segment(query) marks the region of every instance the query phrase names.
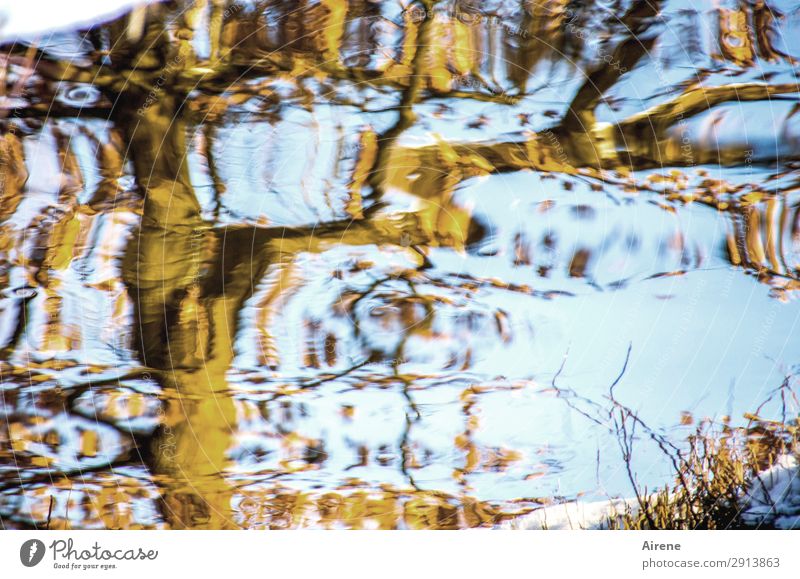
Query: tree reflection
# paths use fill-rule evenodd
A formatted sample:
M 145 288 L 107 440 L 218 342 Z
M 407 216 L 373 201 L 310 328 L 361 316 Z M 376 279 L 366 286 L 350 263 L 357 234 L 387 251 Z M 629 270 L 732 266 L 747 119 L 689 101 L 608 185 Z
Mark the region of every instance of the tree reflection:
M 794 244 L 800 229 L 792 164 L 786 164 L 779 188 L 764 191 L 752 184 L 735 184 L 694 171 L 698 165 L 751 166 L 752 160 L 740 145 L 715 142 L 713 131 L 692 142 L 689 156 L 680 126 L 727 105 L 796 96 L 796 80 L 754 79 L 702 84 L 725 68 L 702 67 L 684 84 L 671 85 L 657 104 L 601 121 L 626 73 L 643 66 L 660 42 L 666 3 L 641 0 L 614 4 L 613 14 L 591 3 L 580 8 L 559 2 L 503 2 L 496 15 L 456 3 L 428 0 L 399 5 L 333 0 L 241 4 L 216 1 L 154 5 L 89 30 L 80 40 L 86 49 L 75 59 L 56 58 L 48 46 L 10 45 L 2 53 L 4 95 L 16 99 L 13 109 L 5 107 L 0 155 L 0 235 L 3 290 L 14 285 L 6 272 L 18 267 L 23 288 L 47 295 L 40 351 L 78 350 L 78 333 L 65 325 L 61 284 L 80 247 L 96 246 L 100 220 L 126 210 L 140 216 L 125 244 L 120 277 L 96 282 L 122 310 L 129 299 L 131 341 L 140 365 L 159 378 L 161 407 L 155 432 L 135 436 L 145 465 L 160 493 L 161 515 L 171 528 L 230 528 L 317 518 L 325 527 L 371 520 L 380 527 L 449 528 L 490 524 L 503 514 L 472 496 L 471 475 L 510 468 L 521 454 L 479 442 L 473 405 L 483 391 L 473 383 L 461 390 L 460 409 L 464 425 L 452 442 L 460 461 L 452 476 L 460 496 L 425 489 L 414 476 L 421 462 L 411 436 L 422 415 L 414 393 L 419 376 L 403 371 L 414 342 L 436 345 L 448 358 L 442 370 L 470 373 L 478 356 L 469 340 L 487 335 L 503 345 L 513 340 L 506 310 L 446 318 L 445 309 L 483 287 L 544 299 L 565 293 L 471 274 L 433 271 L 429 254 L 442 247 L 464 256 L 491 235 L 458 194 L 466 180 L 522 170 L 589 186 L 598 193 L 606 189 L 649 191 L 667 203 L 700 203 L 729 217 L 727 258 L 784 298 L 800 284 Z M 325 372 L 297 382 L 308 391 L 379 362 L 389 370 L 372 381 L 380 387 L 398 386 L 403 398 L 405 422 L 396 463 L 412 492 L 383 488 L 379 497 L 364 492 L 319 494 L 306 512 L 302 493 L 273 488 L 240 490 L 229 477 L 240 412 L 227 376 L 233 367 L 247 302 L 258 299 L 258 363 L 275 372 L 281 365 L 272 321 L 293 289 L 300 260 L 335 247 L 389 246 L 404 258 L 403 266 L 388 266 L 367 283 L 346 283 L 338 271 L 337 302 L 324 322 L 306 317 L 303 367 Z M 226 220 L 230 213 L 224 132 L 239 122 L 273 126 L 300 114 L 319 115 L 326 106 L 365 119 L 342 129 L 334 148 L 320 145 L 303 181 L 323 176 L 328 216 L 293 225 Z M 716 59 L 742 73 L 760 59 L 794 62 L 775 43 L 776 12 L 763 3 L 734 10 L 720 9 Z M 22 141 L 43 125 L 52 134 L 59 165 L 58 206 L 22 229 L 12 222 L 24 206 L 32 162 Z M 433 136 L 426 125 L 464 102 L 502 106 L 516 114 L 514 129 L 485 140 Z M 529 128 L 540 83 L 561 82 L 562 71 L 581 78 L 560 111 L 544 111 L 552 123 Z M 13 302 L 14 327 L 2 343 L 2 358 L 11 365 L 31 332 L 30 295 Z M 529 234 L 513 235 L 513 267 L 534 269 L 537 285 L 554 266 L 535 254 Z M 565 250 L 565 275 L 604 290 L 592 277 L 591 260 L 603 247 Z M 92 143 L 96 165 L 91 193 L 72 140 L 78 133 Z M 65 87 L 96 86 L 97 100 L 79 107 L 59 97 Z M 281 206 L 309 205 L 304 183 L 279 194 Z M 193 154 L 202 158 L 212 210 L 192 170 Z M 347 360 L 339 350 L 337 331 L 351 339 L 360 358 Z M 536 251 L 557 255 L 560 240 L 544 231 Z M 797 152 L 762 154 L 759 163 L 785 165 Z M 307 444 L 305 462 L 324 461 L 324 445 Z M 280 279 L 272 291 L 258 293 L 268 273 Z M 470 118 L 466 128 L 479 129 L 494 118 Z M 136 196 L 121 184 L 128 172 L 135 178 Z M 586 29 L 602 38 L 598 48 L 589 46 Z M 391 210 L 398 197 L 412 209 Z M 672 171 L 654 176 L 649 169 L 671 167 Z M 350 273 L 371 268 L 355 262 Z M 446 332 L 455 344 L 441 345 Z

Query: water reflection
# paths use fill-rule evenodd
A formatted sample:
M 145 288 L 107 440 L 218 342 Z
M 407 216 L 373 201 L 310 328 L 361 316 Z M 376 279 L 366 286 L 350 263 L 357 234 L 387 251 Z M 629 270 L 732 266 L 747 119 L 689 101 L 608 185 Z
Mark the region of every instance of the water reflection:
M 431 0 L 408 5 L 325 1 L 299 3 L 155 5 L 81 33 L 57 34 L 34 47 L 18 43 L 5 47 L 0 215 L 0 341 L 4 428 L 0 433 L 0 516 L 5 526 L 149 528 L 451 528 L 487 526 L 562 497 L 626 493 L 616 442 L 607 429 L 564 402 L 553 375 L 587 399 L 603 400 L 631 345 L 632 356 L 618 391 L 652 424 L 679 437 L 693 415 L 742 415 L 795 369 L 800 210 L 796 189 L 795 81 L 791 67 L 793 21 L 760 7 L 716 8 L 689 14 L 676 3 L 637 2 L 569 8 L 557 3 L 499 2 L 479 8 Z M 671 474 L 658 452 L 636 459 L 643 483 L 662 484 Z M 715 39 L 675 52 L 676 36 L 704 33 L 706 21 L 717 22 Z

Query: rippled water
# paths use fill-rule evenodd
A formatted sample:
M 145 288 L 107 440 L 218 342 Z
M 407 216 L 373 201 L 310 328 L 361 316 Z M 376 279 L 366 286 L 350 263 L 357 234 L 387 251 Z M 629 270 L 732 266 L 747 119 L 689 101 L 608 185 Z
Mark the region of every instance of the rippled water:
M 156 5 L 88 32 L 43 35 L 36 53 L 22 42 L 5 46 L 0 199 L 0 394 L 0 519 L 5 527 L 112 528 L 445 528 L 488 526 L 554 500 L 629 495 L 632 491 L 608 413 L 614 401 L 632 409 L 657 433 L 679 444 L 704 419 L 739 424 L 797 371 L 799 338 L 800 212 L 796 81 L 797 19 L 792 5 L 602 3 L 583 7 L 551 2 L 426 3 L 403 10 L 399 3 L 323 2 L 220 4 L 206 15 Z M 672 480 L 671 464 L 648 436 L 640 435 L 633 461 L 637 482 L 652 487 Z M 786 411 L 774 402 L 759 410 L 768 419 Z

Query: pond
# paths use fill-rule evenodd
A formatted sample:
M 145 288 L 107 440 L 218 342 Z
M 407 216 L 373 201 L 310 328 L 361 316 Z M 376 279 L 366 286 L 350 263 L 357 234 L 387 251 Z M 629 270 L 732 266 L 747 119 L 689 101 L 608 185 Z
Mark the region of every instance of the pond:
M 616 1 L 581 4 L 558 1 L 420 2 L 296 1 L 157 3 L 61 30 L 10 36 L 3 46 L 0 121 L 0 520 L 4 528 L 458 528 L 491 526 L 555 501 L 631 496 L 633 483 L 654 489 L 675 480 L 665 443 L 679 445 L 703 423 L 745 425 L 747 413 L 778 420 L 798 411 L 783 389 L 794 387 L 800 359 L 800 227 L 798 89 L 793 56 L 800 54 L 797 13 L 790 3 Z M 613 418 L 622 408 L 642 424 L 627 464 Z

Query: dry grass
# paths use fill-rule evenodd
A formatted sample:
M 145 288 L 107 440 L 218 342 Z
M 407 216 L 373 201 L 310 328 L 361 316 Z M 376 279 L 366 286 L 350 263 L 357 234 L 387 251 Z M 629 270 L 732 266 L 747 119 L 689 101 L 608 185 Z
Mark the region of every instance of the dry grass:
M 739 428 L 705 423 L 688 439 L 686 449 L 671 455 L 675 469 L 675 483 L 652 494 L 636 485 L 639 509 L 630 508 L 609 518 L 608 527 L 614 529 L 652 530 L 657 529 L 739 529 L 748 526 L 741 515 L 751 484 L 758 484 L 758 474 L 771 467 L 779 456 L 798 452 L 798 419 L 778 422 L 765 420 L 750 414 L 748 426 Z M 621 415 L 622 422 L 617 422 L 619 436 L 626 438 L 620 442 L 625 459 L 629 461 L 633 434 L 629 427 L 632 417 Z

